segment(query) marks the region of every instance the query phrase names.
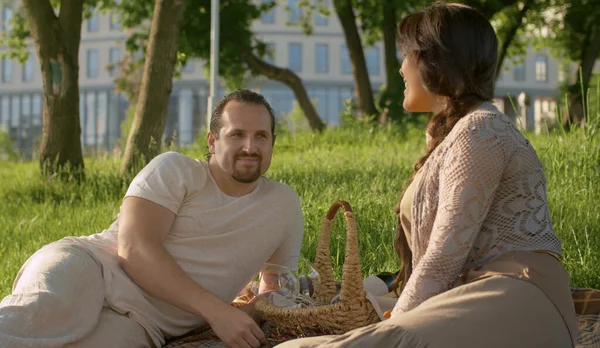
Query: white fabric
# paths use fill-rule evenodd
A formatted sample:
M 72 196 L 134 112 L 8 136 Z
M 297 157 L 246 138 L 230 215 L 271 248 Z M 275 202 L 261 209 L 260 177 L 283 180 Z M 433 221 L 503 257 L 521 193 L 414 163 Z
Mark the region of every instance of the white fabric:
M 381 320 L 385 320 L 384 315 L 385 312 L 393 308 L 397 302 L 397 298 L 393 297 L 385 296 L 389 292 L 386 284 L 383 280 L 376 276 L 369 276 L 363 280 L 363 286 L 365 291 L 365 295 L 366 299 L 370 301 L 374 308 L 377 314 Z
M 12 294 L 7 296 L 0 304 L 0 347 L 7 348 L 96 348 L 146 348 L 154 346 L 143 327 L 129 318 L 103 306 L 105 301 L 101 267 L 87 251 L 67 240 L 62 240 L 47 245 L 31 256 L 19 272 L 15 281 Z

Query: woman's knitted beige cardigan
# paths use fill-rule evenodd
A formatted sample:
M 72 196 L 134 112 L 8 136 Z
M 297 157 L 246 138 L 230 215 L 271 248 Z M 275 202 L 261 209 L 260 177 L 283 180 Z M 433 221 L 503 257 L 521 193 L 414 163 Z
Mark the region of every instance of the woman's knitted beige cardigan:
M 413 255 L 413 272 L 393 311 L 393 315 L 411 310 L 429 298 L 452 288 L 461 274 L 507 252 L 517 250 L 547 250 L 557 255 L 561 255 L 561 244 L 552 227 L 546 195 L 546 182 L 542 166 L 535 151 L 511 120 L 490 103 L 486 102 L 460 120 L 446 138 L 433 152 L 422 168 L 422 177 L 417 186 L 412 207 L 411 238 L 409 242 Z

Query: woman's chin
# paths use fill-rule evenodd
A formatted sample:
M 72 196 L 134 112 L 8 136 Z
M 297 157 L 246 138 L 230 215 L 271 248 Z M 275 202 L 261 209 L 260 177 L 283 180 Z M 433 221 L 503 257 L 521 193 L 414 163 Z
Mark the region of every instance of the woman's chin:
M 405 99 L 403 103 L 403 108 L 408 112 L 431 112 L 433 111 L 429 108 L 418 105 L 416 105 Z
M 413 103 L 412 103 L 406 99 L 405 99 L 403 103 L 403 108 L 408 112 L 421 112 L 417 109 L 420 109 Z

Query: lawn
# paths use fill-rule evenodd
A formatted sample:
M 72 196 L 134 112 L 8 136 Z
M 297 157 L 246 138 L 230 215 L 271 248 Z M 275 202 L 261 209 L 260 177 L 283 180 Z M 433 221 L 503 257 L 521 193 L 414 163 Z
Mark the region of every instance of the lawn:
M 302 201 L 306 230 L 302 251 L 303 256 L 313 259 L 320 223 L 330 204 L 339 199 L 348 200 L 356 212 L 360 237 L 361 258 L 364 275 L 397 270 L 398 262 L 393 251 L 393 241 L 396 223 L 393 208 L 412 170 L 412 165 L 422 153 L 424 146 L 424 134 L 422 130 L 402 132 L 393 127 L 374 129 L 354 125 L 328 130 L 322 135 L 307 133 L 281 134 L 277 142 L 272 166 L 267 175 L 271 178 L 288 184 L 298 192 Z M 35 250 L 48 243 L 69 235 L 86 235 L 100 232 L 112 222 L 118 212 L 120 201 L 127 188 L 128 180 L 118 176 L 118 159 L 108 155 L 101 157 L 86 158 L 87 181 L 83 184 L 40 181 L 36 163 L 0 162 L 0 273 L 0 299 L 8 294 L 14 278 L 20 267 Z M 559 131 L 549 135 L 527 135 L 537 151 L 546 169 L 551 213 L 555 229 L 564 242 L 564 263 L 570 272 L 574 286 L 600 287 L 600 210 L 597 205 L 600 201 L 600 138 L 591 126 L 585 135 L 579 130 L 567 134 Z M 332 237 L 332 255 L 337 277 L 343 263 L 343 223 L 338 221 Z M 203 158 L 205 149 L 201 140 L 197 145 L 180 150 L 193 158 Z

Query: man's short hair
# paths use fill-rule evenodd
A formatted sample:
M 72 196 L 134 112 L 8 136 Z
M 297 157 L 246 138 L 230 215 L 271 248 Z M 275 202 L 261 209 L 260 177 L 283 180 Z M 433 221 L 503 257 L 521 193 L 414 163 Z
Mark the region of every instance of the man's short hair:
M 252 104 L 263 105 L 269 112 L 271 120 L 271 132 L 274 140 L 275 134 L 275 118 L 273 109 L 264 97 L 260 94 L 247 89 L 240 89 L 223 97 L 216 106 L 211 117 L 209 129 L 212 134 L 217 137 L 222 126 L 220 121 L 225 107 L 231 101 L 235 101 Z

